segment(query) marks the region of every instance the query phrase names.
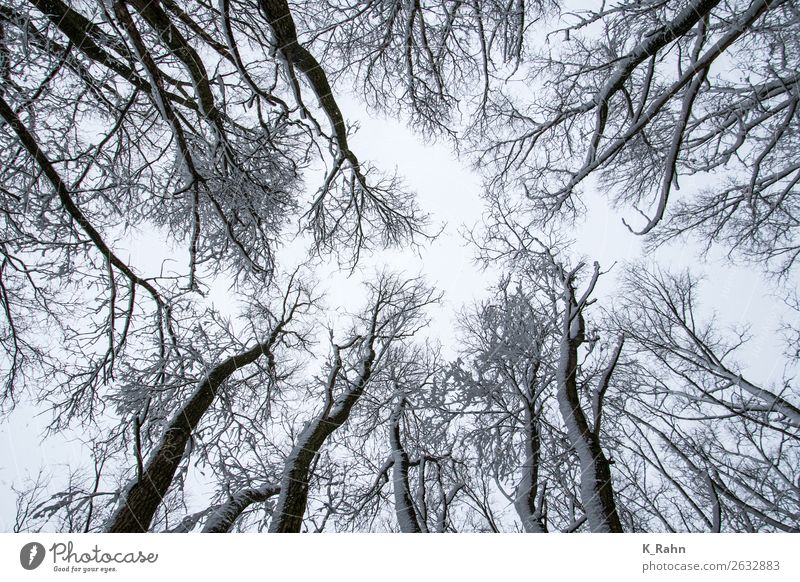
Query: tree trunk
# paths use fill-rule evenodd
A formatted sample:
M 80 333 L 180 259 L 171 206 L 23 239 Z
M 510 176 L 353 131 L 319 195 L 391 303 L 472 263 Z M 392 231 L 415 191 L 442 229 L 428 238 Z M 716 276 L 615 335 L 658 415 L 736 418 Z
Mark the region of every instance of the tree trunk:
M 327 438 L 346 421 L 353 407 L 360 397 L 372 374 L 372 365 L 376 355 L 372 347 L 373 337 L 371 333 L 367 341 L 368 352 L 363 361 L 361 373 L 358 380 L 333 405 L 329 402 L 325 411 L 308 423 L 300 434 L 285 464 L 280 493 L 270 526 L 270 533 L 300 533 L 307 502 L 312 463 Z M 341 358 L 335 345 L 335 361 L 329 379 L 329 398 L 341 366 Z
M 531 533 L 546 533 L 547 531 L 542 509 L 537 502 L 539 468 L 540 464 L 540 449 L 541 445 L 537 422 L 532 405 L 525 405 L 525 420 L 526 424 L 524 428 L 525 442 L 525 459 L 521 468 L 521 478 L 516 490 L 515 501 L 514 505 L 526 532 Z
M 154 515 L 169 487 L 182 458 L 190 436 L 214 400 L 218 389 L 225 380 L 238 369 L 252 363 L 267 351 L 277 331 L 277 327 L 268 342 L 258 344 L 245 352 L 229 358 L 214 368 L 200 383 L 187 404 L 176 414 L 147 462 L 141 475 L 124 493 L 124 500 L 110 519 L 107 531 L 120 533 L 141 532 L 148 531 Z
M 623 532 L 614 501 L 610 465 L 600 446 L 599 437 L 590 426 L 581 405 L 577 386 L 578 348 L 584 340 L 583 319 L 581 312 L 585 300 L 576 303 L 571 283 L 568 279 L 564 284 L 565 289 L 562 334 L 558 372 L 558 383 L 557 398 L 570 443 L 577 453 L 580 461 L 580 490 L 582 503 L 591 532 Z
M 395 504 L 395 511 L 401 532 L 406 533 L 420 533 L 422 530 L 419 523 L 411 496 L 408 475 L 410 463 L 409 457 L 403 447 L 401 440 L 400 422 L 405 400 L 400 400 L 392 414 L 390 421 L 390 441 L 393 464 L 393 485 Z

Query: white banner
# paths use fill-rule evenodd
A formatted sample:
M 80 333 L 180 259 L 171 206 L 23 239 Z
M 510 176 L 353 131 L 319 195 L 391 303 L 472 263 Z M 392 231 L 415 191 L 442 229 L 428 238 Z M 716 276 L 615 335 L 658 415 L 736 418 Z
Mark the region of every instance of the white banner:
M 511 534 L 462 534 L 440 535 L 361 534 L 287 535 L 249 534 L 209 535 L 195 534 L 0 534 L 0 572 L 3 580 L 104 580 L 112 582 L 173 579 L 178 580 L 239 580 L 243 576 L 256 576 L 261 580 L 297 580 L 352 581 L 407 578 L 423 580 L 547 580 L 552 577 L 572 581 L 589 577 L 593 580 L 717 580 L 721 581 L 755 579 L 769 581 L 800 580 L 800 538 L 791 534 L 559 534 L 537 535 Z

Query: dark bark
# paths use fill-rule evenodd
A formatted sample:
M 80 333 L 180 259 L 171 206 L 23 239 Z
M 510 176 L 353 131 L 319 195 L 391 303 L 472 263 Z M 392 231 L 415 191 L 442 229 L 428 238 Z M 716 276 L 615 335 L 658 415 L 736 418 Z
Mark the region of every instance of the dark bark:
M 106 260 L 126 276 L 134 284 L 145 288 L 160 308 L 165 308 L 158 292 L 152 284 L 136 275 L 129 266 L 116 255 L 107 244 L 101 235 L 77 205 L 69 188 L 53 165 L 46 153 L 40 148 L 33 135 L 21 121 L 10 105 L 6 102 L 0 93 L 0 115 L 14 131 L 25 149 L 41 169 L 43 174 L 55 190 L 64 209 L 69 215 L 81 228 Z
M 538 420 L 532 406 L 526 406 L 525 413 L 525 459 L 521 468 L 521 479 L 516 491 L 515 508 L 523 524 L 525 531 L 531 533 L 546 533 L 547 529 L 541 505 L 543 501 L 538 499 L 540 458 L 541 454 L 541 442 L 538 425 Z
M 138 75 L 134 70 L 105 49 L 105 45 L 111 46 L 114 51 L 130 60 L 132 56 L 125 44 L 105 34 L 98 26 L 76 11 L 59 0 L 29 0 L 31 4 L 44 14 L 67 38 L 89 58 L 116 73 L 137 88 L 146 92 L 151 92 L 151 83 Z M 199 109 L 198 104 L 191 100 L 170 92 L 166 94 L 170 101 L 180 104 L 190 109 L 195 110 Z
M 367 353 L 364 358 L 358 380 L 351 385 L 337 400 L 335 404 L 329 401 L 322 413 L 309 422 L 299 436 L 286 462 L 279 496 L 270 526 L 270 533 L 299 533 L 302 527 L 303 517 L 306 509 L 310 480 L 312 476 L 311 468 L 318 453 L 328 437 L 346 421 L 353 407 L 362 394 L 372 375 L 372 367 L 376 355 L 372 344 L 374 335 L 370 334 L 367 344 Z M 336 345 L 334 362 L 329 378 L 329 387 L 328 394 L 331 395 L 342 365 Z
M 263 355 L 268 353 L 279 332 L 279 326 L 266 342 L 260 343 L 246 351 L 229 358 L 212 369 L 200 383 L 187 404 L 177 413 L 162 437 L 161 441 L 147 462 L 140 479 L 131 486 L 124 495 L 124 500 L 113 516 L 107 528 L 108 532 L 147 532 L 154 515 L 173 479 L 192 433 L 214 401 L 218 389 L 226 379 L 239 369 L 254 362 Z
M 214 124 L 219 124 L 221 115 L 217 109 L 205 67 L 199 55 L 174 25 L 165 12 L 155 3 L 142 0 L 128 0 L 147 22 L 157 33 L 173 54 L 181 61 L 188 71 L 192 79 L 193 85 L 197 93 L 202 113 Z
M 261 7 L 276 38 L 278 48 L 286 59 L 290 66 L 294 66 L 302 72 L 310 85 L 331 125 L 333 132 L 333 136 L 341 156 L 349 161 L 357 168 L 359 163 L 354 154 L 350 151 L 347 139 L 347 131 L 343 115 L 333 95 L 333 91 L 323 68 L 316 59 L 298 40 L 296 27 L 290 10 L 286 0 L 260 0 Z

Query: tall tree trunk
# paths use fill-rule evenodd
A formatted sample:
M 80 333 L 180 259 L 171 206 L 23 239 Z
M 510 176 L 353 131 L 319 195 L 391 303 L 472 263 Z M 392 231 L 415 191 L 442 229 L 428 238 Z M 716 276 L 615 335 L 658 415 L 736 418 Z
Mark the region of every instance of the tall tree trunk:
M 323 414 L 309 422 L 299 436 L 286 462 L 281 485 L 281 491 L 277 501 L 269 531 L 273 533 L 300 533 L 303 517 L 306 509 L 311 469 L 314 459 L 329 435 L 341 424 L 330 424 Z
M 576 301 L 571 274 L 564 278 L 564 308 L 557 379 L 558 385 L 557 398 L 570 443 L 577 453 L 580 463 L 580 486 L 581 500 L 591 532 L 623 532 L 614 499 L 610 465 L 602 450 L 598 434 L 590 427 L 580 401 L 577 383 L 578 349 L 584 340 L 584 323 L 582 312 L 599 273 L 599 266 L 595 265 L 595 277 L 580 301 Z
M 542 507 L 543 499 L 537 500 L 539 485 L 540 450 L 541 444 L 537 418 L 533 409 L 533 405 L 525 405 L 525 425 L 524 429 L 525 443 L 525 459 L 521 468 L 521 478 L 516 490 L 514 506 L 527 533 L 547 533 Z
M 227 378 L 237 370 L 253 362 L 269 351 L 279 331 L 277 327 L 267 342 L 257 344 L 253 348 L 229 358 L 211 370 L 200 383 L 186 405 L 175 415 L 136 481 L 124 493 L 124 499 L 112 516 L 107 527 L 107 532 L 144 532 L 148 531 L 154 515 L 169 487 L 184 454 L 189 438 L 203 416 L 213 403 L 218 389 Z
M 328 400 L 324 411 L 308 423 L 300 434 L 285 464 L 281 485 L 281 490 L 277 501 L 269 531 L 273 533 L 300 533 L 308 499 L 309 482 L 312 476 L 311 467 L 317 454 L 329 436 L 346 421 L 353 407 L 362 394 L 372 374 L 372 366 L 376 355 L 373 347 L 374 320 L 373 329 L 367 340 L 368 351 L 362 362 L 362 369 L 357 381 L 337 399 L 336 403 L 332 402 L 332 392 L 342 365 L 338 346 L 334 346 L 334 363 L 328 379 Z
M 396 406 L 390 419 L 390 441 L 393 464 L 393 485 L 395 504 L 395 511 L 401 532 L 406 533 L 418 533 L 422 532 L 416 513 L 411 495 L 408 477 L 410 462 L 409 458 L 402 445 L 400 423 L 405 400 L 401 399 Z

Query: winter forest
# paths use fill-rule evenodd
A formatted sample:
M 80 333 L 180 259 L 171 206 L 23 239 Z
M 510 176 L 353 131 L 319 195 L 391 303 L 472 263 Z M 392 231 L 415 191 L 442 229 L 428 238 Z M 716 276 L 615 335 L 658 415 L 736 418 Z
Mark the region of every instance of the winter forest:
M 800 0 L 0 0 L 0 429 L 5 430 L 0 485 L 6 531 L 111 532 L 800 532 L 800 114 Z M 359 138 L 360 118 L 387 120 L 413 135 L 418 147 L 436 147 L 477 180 L 474 192 L 449 192 L 448 175 L 440 176 L 441 189 L 423 192 L 411 187 L 420 169 Z M 456 297 L 437 284 L 437 266 L 423 258 L 450 239 L 452 260 L 471 265 L 476 277 Z M 736 269 L 761 285 L 754 307 L 724 311 L 742 289 L 723 289 L 719 274 Z M 14 442 L 24 438 L 67 454 L 24 469 Z M 636 255 L 598 256 L 606 228 L 614 227 L 636 246 Z M 481 209 L 477 220 L 464 218 L 470 203 Z

